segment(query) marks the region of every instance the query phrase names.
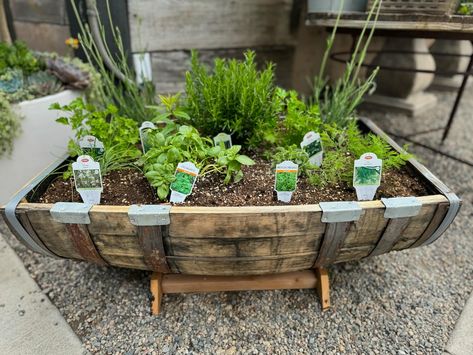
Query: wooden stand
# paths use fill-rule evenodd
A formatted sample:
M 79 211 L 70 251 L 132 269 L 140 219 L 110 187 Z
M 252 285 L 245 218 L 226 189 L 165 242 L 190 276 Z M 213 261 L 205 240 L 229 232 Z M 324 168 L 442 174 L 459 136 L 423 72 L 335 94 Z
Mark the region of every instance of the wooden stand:
M 320 299 L 322 310 L 326 310 L 330 307 L 329 286 L 328 271 L 323 268 L 316 268 L 313 270 L 308 270 L 279 274 L 255 276 L 202 276 L 175 274 L 165 274 L 154 272 L 151 276 L 150 288 L 153 298 L 151 305 L 151 313 L 155 315 L 160 313 L 163 294 L 168 293 L 212 292 L 227 291 L 262 290 L 291 289 L 301 289 L 316 288 Z

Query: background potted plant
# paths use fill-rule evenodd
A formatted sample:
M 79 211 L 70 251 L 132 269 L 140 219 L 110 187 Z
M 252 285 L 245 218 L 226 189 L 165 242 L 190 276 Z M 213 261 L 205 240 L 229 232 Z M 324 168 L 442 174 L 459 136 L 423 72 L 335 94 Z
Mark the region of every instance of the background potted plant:
M 64 105 L 83 94 L 83 90 L 89 87 L 93 76 L 90 67 L 76 59 L 60 58 L 53 54 L 37 53 L 30 51 L 22 42 L 17 42 L 11 45 L 0 43 L 0 163 L 2 167 L 0 174 L 2 185 L 0 192 L 0 205 L 5 204 L 11 195 L 24 185 L 28 180 L 66 152 L 70 131 L 68 127 L 56 124 L 57 113 L 49 111 L 49 106 L 56 102 Z

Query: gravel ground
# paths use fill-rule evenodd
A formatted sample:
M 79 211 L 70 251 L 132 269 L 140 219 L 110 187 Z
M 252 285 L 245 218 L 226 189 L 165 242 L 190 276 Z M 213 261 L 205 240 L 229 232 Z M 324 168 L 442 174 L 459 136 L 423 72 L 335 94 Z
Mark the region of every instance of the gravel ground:
M 443 237 L 432 246 L 405 251 L 330 267 L 332 308 L 322 314 L 316 294 L 312 290 L 166 295 L 163 300 L 164 312 L 156 318 L 149 315 L 148 273 L 139 271 L 102 267 L 67 260 L 59 261 L 33 254 L 4 232 L 7 239 L 24 261 L 35 280 L 61 312 L 91 352 L 107 354 L 186 353 L 231 354 L 235 353 L 418 354 L 441 353 L 473 287 L 473 248 L 472 231 L 473 169 L 434 154 L 428 150 L 412 147 L 413 152 L 436 174 L 464 199 L 464 205 L 459 216 Z M 440 100 L 439 105 L 427 114 L 414 120 L 397 115 L 371 114 L 380 125 L 399 131 L 404 127 L 414 127 L 419 130 L 440 125 L 446 118 L 454 98 L 452 94 L 437 94 Z M 473 161 L 470 137 L 473 133 L 473 122 L 470 117 L 473 107 L 473 89 L 469 89 L 463 100 L 450 137 L 444 148 Z M 432 145 L 439 141 L 439 133 L 421 136 L 417 138 Z

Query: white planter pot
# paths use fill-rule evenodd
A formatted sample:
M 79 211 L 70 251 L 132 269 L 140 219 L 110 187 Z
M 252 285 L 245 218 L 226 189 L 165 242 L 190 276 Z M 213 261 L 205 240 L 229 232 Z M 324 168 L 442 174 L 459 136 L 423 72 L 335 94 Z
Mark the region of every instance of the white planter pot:
M 337 13 L 340 11 L 342 0 L 308 0 L 308 13 Z M 367 5 L 367 0 L 345 0 L 342 10 L 343 13 L 358 12 L 365 12 Z
M 56 94 L 29 101 L 24 101 L 12 107 L 21 118 L 21 132 L 19 137 L 15 139 L 12 155 L 0 158 L 0 206 L 5 205 L 13 194 L 23 187 L 28 181 L 55 161 L 67 151 L 67 144 L 72 134 L 70 127 L 54 122 L 61 115 L 59 111 L 48 110 L 50 105 L 57 102 L 62 105 L 68 104 L 74 99 L 82 95 L 77 91 L 66 90 Z

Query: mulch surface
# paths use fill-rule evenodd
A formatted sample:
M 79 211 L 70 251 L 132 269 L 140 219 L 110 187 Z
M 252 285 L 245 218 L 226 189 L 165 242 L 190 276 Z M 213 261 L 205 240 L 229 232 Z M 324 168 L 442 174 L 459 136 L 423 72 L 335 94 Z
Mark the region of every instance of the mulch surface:
M 198 178 L 192 193 L 183 205 L 192 206 L 253 206 L 286 205 L 286 203 L 278 202 L 274 190 L 274 173 L 270 164 L 262 160 L 257 160 L 255 165 L 248 167 L 243 167 L 244 179 L 240 182 L 227 185 L 223 184 L 223 179 L 221 175 L 213 174 Z M 101 205 L 159 204 L 154 191 L 141 171 L 129 170 L 114 171 L 105 176 L 103 180 L 104 189 L 101 199 Z M 304 204 L 314 204 L 324 201 L 352 201 L 357 200 L 355 189 L 344 183 L 322 187 L 315 187 L 309 184 L 304 178 L 300 178 L 296 189 L 289 204 L 293 205 Z M 376 195 L 376 200 L 385 197 L 422 196 L 430 194 L 419 178 L 410 175 L 406 169 L 383 173 L 383 179 Z M 81 202 L 81 198 L 75 190 L 73 179 L 65 180 L 58 177 L 47 189 L 37 202 L 44 203 L 67 202 Z

